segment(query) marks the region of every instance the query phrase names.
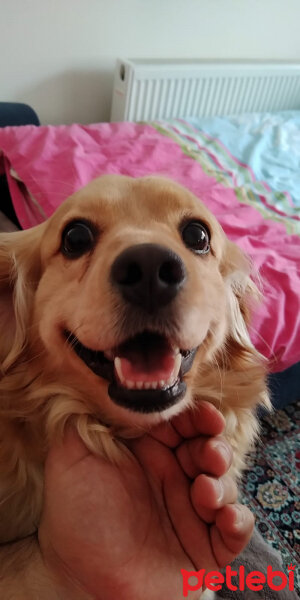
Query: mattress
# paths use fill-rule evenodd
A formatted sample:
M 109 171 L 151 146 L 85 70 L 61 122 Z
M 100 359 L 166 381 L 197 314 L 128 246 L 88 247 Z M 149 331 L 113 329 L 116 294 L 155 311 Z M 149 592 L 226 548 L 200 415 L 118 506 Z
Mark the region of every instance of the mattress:
M 43 221 L 71 194 L 97 176 L 104 173 L 116 173 L 139 177 L 153 173 L 165 175 L 184 185 L 203 201 L 218 219 L 228 236 L 251 256 L 255 275 L 259 280 L 264 301 L 255 313 L 251 329 L 251 336 L 255 345 L 268 360 L 272 373 L 294 372 L 300 360 L 300 158 L 300 112 L 290 112 L 255 114 L 228 118 L 171 120 L 162 122 L 142 123 L 104 123 L 85 126 L 81 125 L 38 127 L 33 126 L 9 127 L 0 130 L 0 172 L 6 173 L 16 214 L 23 228 L 31 227 Z

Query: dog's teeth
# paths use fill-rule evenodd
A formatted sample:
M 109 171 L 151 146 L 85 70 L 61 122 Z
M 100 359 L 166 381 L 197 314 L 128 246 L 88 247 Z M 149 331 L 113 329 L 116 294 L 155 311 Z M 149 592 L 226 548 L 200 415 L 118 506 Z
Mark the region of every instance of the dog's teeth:
M 114 366 L 119 379 L 122 382 L 120 383 L 124 383 L 126 381 L 123 375 L 122 370 L 121 364 L 121 360 L 119 357 L 115 357 L 114 362 Z
M 104 352 L 104 356 L 109 360 L 114 360 L 114 355 L 112 350 L 108 350 Z
M 169 387 L 173 386 L 176 381 L 178 377 L 181 365 L 181 361 L 182 359 L 181 354 L 180 354 L 176 356 L 173 371 L 169 379 L 165 382 L 168 387 Z
M 180 351 L 179 347 L 174 347 L 173 350 L 175 355 L 177 355 L 181 352 Z
M 124 382 L 126 387 L 129 389 L 133 389 L 135 388 L 135 384 L 134 382 L 129 380 L 125 380 L 125 382 Z
M 175 381 L 177 380 L 181 364 L 181 355 L 182 354 L 178 353 L 175 358 L 173 372 L 168 380 L 150 381 L 145 382 L 143 381 L 135 381 L 127 380 L 124 376 L 122 372 L 122 360 L 118 357 L 114 357 L 114 365 L 117 376 L 121 384 L 128 389 L 132 389 L 147 390 L 151 389 L 155 390 L 160 389 L 174 385 Z
M 182 357 L 180 353 L 176 356 L 175 360 L 174 369 L 173 368 L 172 378 L 173 380 L 177 379 L 178 375 L 180 370 Z

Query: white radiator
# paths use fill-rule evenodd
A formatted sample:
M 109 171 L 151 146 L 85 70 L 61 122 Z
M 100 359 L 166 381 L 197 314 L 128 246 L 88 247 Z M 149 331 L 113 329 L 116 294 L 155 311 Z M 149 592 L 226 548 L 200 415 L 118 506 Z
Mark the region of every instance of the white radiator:
M 295 109 L 300 109 L 300 63 L 246 62 L 185 61 L 135 60 L 124 60 L 118 59 L 115 71 L 111 117 L 111 121 L 147 121 L 177 117 L 192 116 L 200 117 L 217 115 L 238 114 L 245 112 L 268 111 Z

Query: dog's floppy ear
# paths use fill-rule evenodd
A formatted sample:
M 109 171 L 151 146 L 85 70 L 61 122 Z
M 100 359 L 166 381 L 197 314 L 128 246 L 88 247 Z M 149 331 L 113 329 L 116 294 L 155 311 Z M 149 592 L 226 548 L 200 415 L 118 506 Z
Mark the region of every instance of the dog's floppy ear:
M 251 315 L 261 296 L 260 292 L 250 276 L 252 272 L 252 265 L 250 259 L 233 243 L 228 241 L 221 267 L 221 271 L 227 286 L 227 293 L 229 313 L 229 329 L 226 341 L 226 354 L 222 357 L 226 356 L 226 361 L 227 369 L 231 374 L 229 389 L 232 390 L 231 398 L 227 398 L 229 402 L 235 402 L 237 397 L 240 407 L 244 403 L 249 409 L 249 385 L 251 389 L 251 399 L 253 407 L 259 404 L 270 411 L 271 405 L 265 380 L 266 376 L 267 361 L 254 346 L 250 338 L 248 328 L 251 321 Z
M 27 329 L 32 305 L 33 294 L 39 280 L 40 266 L 40 241 L 44 226 L 40 225 L 29 230 L 24 231 L 0 234 L 0 363 L 1 367 L 0 375 L 5 373 L 15 362 L 26 346 Z
M 221 267 L 222 274 L 228 286 L 228 296 L 230 308 L 231 333 L 234 340 L 244 346 L 251 344 L 248 331 L 248 327 L 250 323 L 253 310 L 260 300 L 260 294 L 258 289 L 251 277 L 252 265 L 250 260 L 236 244 L 228 241 L 225 253 Z

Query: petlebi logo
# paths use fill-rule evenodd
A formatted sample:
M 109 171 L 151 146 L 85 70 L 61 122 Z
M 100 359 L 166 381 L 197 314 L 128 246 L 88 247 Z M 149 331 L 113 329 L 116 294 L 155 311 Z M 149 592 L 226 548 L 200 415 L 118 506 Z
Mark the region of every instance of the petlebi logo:
M 274 591 L 280 591 L 287 588 L 290 591 L 295 591 L 294 580 L 295 565 L 291 564 L 287 566 L 287 573 L 277 570 L 273 570 L 271 565 L 267 566 L 267 574 L 257 570 L 246 573 L 243 565 L 240 566 L 238 570 L 234 570 L 229 566 L 227 566 L 224 573 L 217 571 L 212 571 L 206 572 L 205 568 L 198 571 L 189 571 L 181 569 L 183 588 L 183 596 L 187 597 L 189 592 L 204 589 L 206 588 L 213 591 L 220 591 L 224 587 L 232 591 L 247 591 L 245 590 L 258 591 L 262 590 L 266 587 Z

